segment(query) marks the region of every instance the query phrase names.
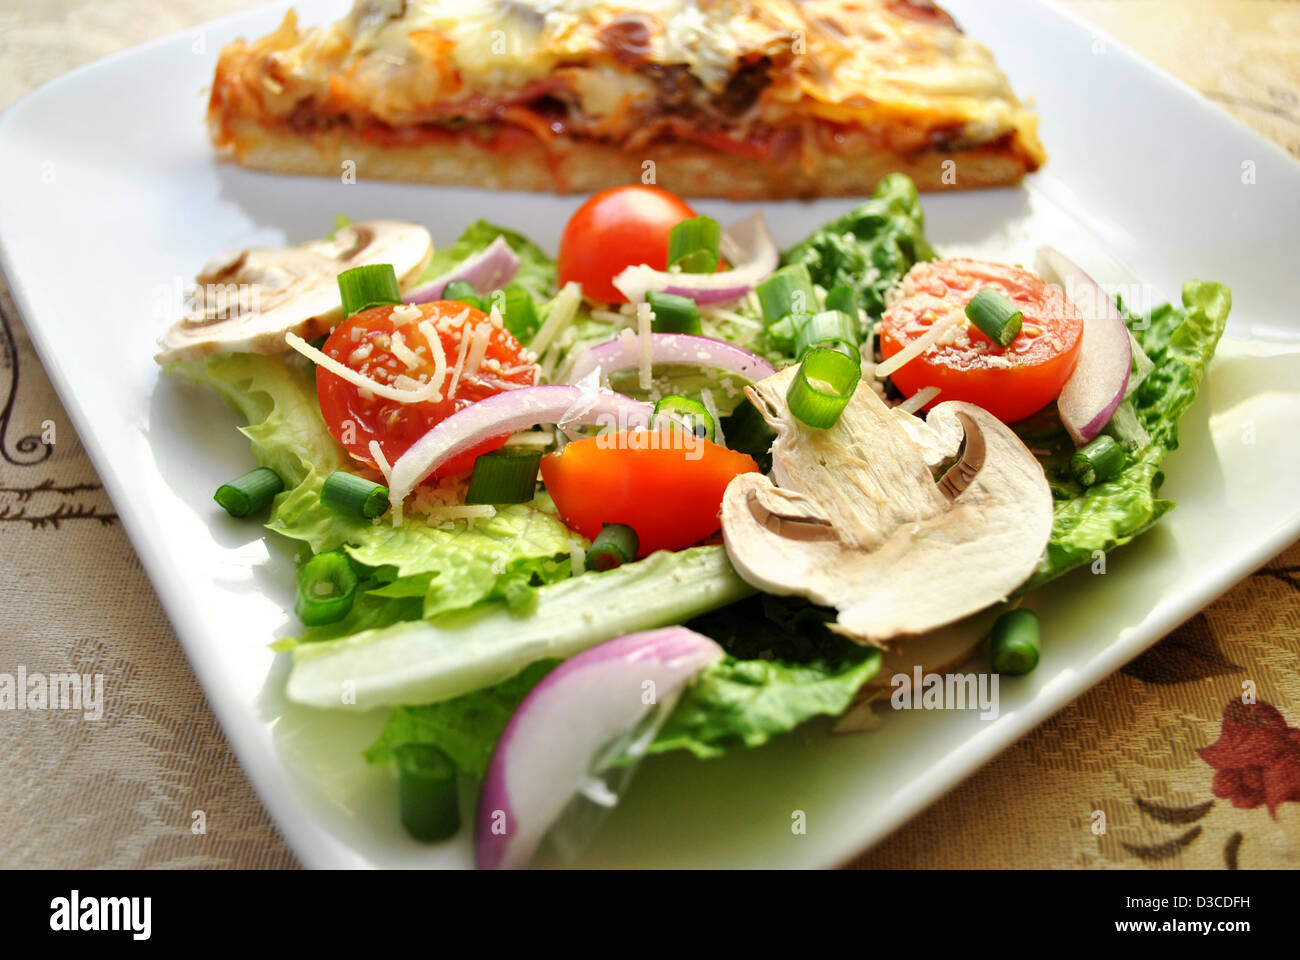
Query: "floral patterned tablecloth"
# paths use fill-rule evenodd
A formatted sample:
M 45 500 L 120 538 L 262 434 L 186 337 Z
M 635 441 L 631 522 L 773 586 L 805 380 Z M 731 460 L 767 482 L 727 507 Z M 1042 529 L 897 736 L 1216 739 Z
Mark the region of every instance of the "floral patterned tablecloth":
M 0 714 L 0 867 L 293 867 L 296 861 L 262 808 L 228 747 L 107 499 L 33 352 L 7 290 L 0 284 L 0 638 L 0 667 L 112 676 L 99 724 L 52 710 Z M 1087 693 L 852 865 L 859 867 L 1259 867 L 1300 865 L 1300 547 L 1295 545 L 1105 682 Z M 1300 157 L 1300 3 L 1277 0 L 1070 0 L 1065 5 L 1149 57 Z M 39 0 L 17 0 L 0 9 L 0 108 L 53 76 L 116 51 L 255 4 L 260 0 Z M 59 438 L 52 448 L 40 441 L 51 422 Z

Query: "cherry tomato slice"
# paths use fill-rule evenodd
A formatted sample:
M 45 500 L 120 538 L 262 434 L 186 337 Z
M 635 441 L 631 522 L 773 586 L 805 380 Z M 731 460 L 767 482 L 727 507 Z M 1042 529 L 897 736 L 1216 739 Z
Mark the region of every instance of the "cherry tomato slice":
M 434 356 L 419 324 L 431 321 L 446 362 L 442 400 L 406 404 L 363 393 L 361 389 L 321 366 L 316 373 L 318 399 L 329 432 L 360 462 L 376 467 L 368 444 L 376 440 L 388 464 L 394 463 L 405 451 L 437 423 L 474 402 L 507 390 L 535 384 L 536 369 L 516 339 L 482 312 L 455 301 L 440 301 L 407 307 L 376 307 L 356 314 L 336 327 L 322 348 L 325 354 L 366 376 L 388 385 L 403 376 L 417 383 L 426 382 L 435 374 Z M 448 476 L 470 469 L 476 456 L 502 446 L 505 434 L 459 456 L 440 467 L 434 476 Z M 397 334 L 419 362 L 411 366 L 393 349 Z M 467 352 L 463 370 L 452 391 L 453 371 L 463 343 Z M 412 386 L 403 381 L 396 386 Z
M 918 263 L 905 277 L 898 295 L 884 313 L 880 327 L 882 356 L 887 359 L 924 334 L 939 318 L 959 314 L 964 324 L 950 343 L 937 345 L 890 375 L 895 384 L 908 398 L 929 385 L 940 388 L 940 394 L 927 407 L 949 400 L 962 400 L 979 405 L 1006 423 L 1022 419 L 1054 401 L 1077 364 L 1083 329 L 1081 311 L 1056 287 L 1020 267 L 963 259 Z M 1009 346 L 1001 349 L 965 318 L 965 305 L 983 288 L 997 289 L 1023 312 L 1021 332 Z
M 690 546 L 720 530 L 719 514 L 724 490 L 735 475 L 759 470 L 753 458 L 705 440 L 690 438 L 676 431 L 639 431 L 600 435 L 567 444 L 561 453 L 542 458 L 541 474 L 566 526 L 593 540 L 604 523 L 623 523 L 635 529 L 639 540 L 638 558 L 660 549 L 677 550 Z

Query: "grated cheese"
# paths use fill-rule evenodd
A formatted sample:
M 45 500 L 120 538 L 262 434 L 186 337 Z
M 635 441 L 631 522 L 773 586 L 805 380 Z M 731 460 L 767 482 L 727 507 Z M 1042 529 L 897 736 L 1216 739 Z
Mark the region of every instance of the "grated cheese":
M 467 351 L 469 343 L 467 338 L 462 336 L 459 343 L 456 362 L 452 372 L 452 375 L 448 391 L 447 398 L 454 398 L 456 394 L 456 390 L 463 371 Z
M 569 541 L 570 550 L 571 570 L 572 576 L 577 577 L 585 572 L 586 555 L 586 551 L 578 541 Z
M 715 441 L 718 445 L 725 446 L 725 438 L 718 410 L 711 390 L 703 387 L 700 392 L 701 402 L 715 423 Z
M 576 316 L 582 300 L 581 286 L 574 282 L 568 282 L 560 291 L 551 303 L 546 319 L 529 344 L 531 350 L 540 357 L 560 333 L 572 323 Z
M 652 342 L 650 338 L 654 316 L 653 310 L 648 302 L 643 301 L 637 305 L 637 312 L 636 316 L 638 329 L 637 335 L 640 349 L 638 367 L 640 389 L 649 390 L 652 385 Z
M 367 393 L 400 403 L 434 401 L 442 399 L 439 389 L 441 376 L 417 389 L 405 390 L 373 380 L 318 350 L 292 332 L 285 332 L 285 341 L 293 349 L 363 391 L 363 395 Z M 439 358 L 442 354 L 440 346 L 435 353 Z M 442 364 L 445 373 L 445 357 Z
M 958 314 L 949 314 L 943 318 L 935 321 L 928 331 L 909 344 L 901 351 L 876 366 L 875 375 L 879 380 L 888 377 L 914 359 L 923 355 L 926 351 L 963 324 L 964 320 Z
M 401 333 L 395 331 L 392 336 L 390 347 L 391 352 L 403 363 L 408 370 L 414 369 L 422 365 L 422 359 L 407 346 Z
M 506 447 L 545 447 L 554 442 L 555 436 L 553 430 L 528 430 L 513 434 L 505 442 Z
M 491 340 L 492 329 L 489 324 L 481 323 L 474 327 L 470 339 L 471 343 L 464 371 L 464 376 L 472 376 L 476 374 L 482 364 Z
M 941 391 L 940 387 L 928 386 L 920 390 L 910 398 L 897 405 L 897 409 L 909 414 L 915 414 L 939 395 Z
M 447 372 L 447 362 L 441 339 L 430 320 L 423 320 L 418 325 L 419 331 L 423 334 L 430 349 L 434 363 L 434 374 L 430 381 L 439 390 L 438 395 L 433 399 L 442 400 L 440 391 Z
M 392 469 L 384 454 L 382 449 L 378 441 L 373 439 L 368 443 L 368 448 L 372 458 L 387 482 L 391 476 Z
M 422 315 L 421 309 L 414 305 L 404 304 L 393 308 L 388 318 L 395 323 L 403 324 L 419 320 Z

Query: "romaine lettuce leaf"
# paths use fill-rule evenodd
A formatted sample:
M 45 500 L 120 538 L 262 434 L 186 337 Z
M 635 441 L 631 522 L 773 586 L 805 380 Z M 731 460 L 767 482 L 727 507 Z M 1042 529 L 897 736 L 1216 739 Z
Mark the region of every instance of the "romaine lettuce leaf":
M 407 622 L 322 643 L 302 644 L 293 649 L 294 663 L 285 689 L 293 702 L 320 707 L 365 709 L 373 706 L 429 703 L 458 697 L 504 681 L 539 659 L 570 656 L 614 637 L 631 632 L 679 623 L 754 593 L 754 589 L 734 572 L 721 546 L 699 546 L 676 552 L 662 551 L 602 573 L 588 573 L 538 588 L 535 611 L 525 617 L 512 613 L 504 603 L 489 603 L 441 615 L 433 622 Z M 355 705 L 341 704 L 337 692 L 345 681 L 355 692 Z
M 935 259 L 935 254 L 924 235 L 924 215 L 915 185 L 905 174 L 891 174 L 882 179 L 870 199 L 842 216 L 821 227 L 783 256 L 783 264 L 805 263 L 814 282 L 829 291 L 838 285 L 849 285 L 858 293 L 860 305 L 873 323 L 884 312 L 886 292 L 919 261 Z
M 880 652 L 858 646 L 825 629 L 827 613 L 798 600 L 754 595 L 687 622 L 690 627 L 713 637 L 729 651 L 727 658 L 703 670 L 682 695 L 649 749 L 654 754 L 685 748 L 700 757 L 718 756 L 730 745 L 758 746 L 818 715 L 836 715 L 845 711 L 864 682 L 879 670 Z M 446 751 L 465 774 L 481 780 L 495 745 L 515 708 L 558 660 L 537 662 L 517 675 L 494 686 L 439 703 L 394 708 L 377 741 L 364 753 L 367 761 L 384 766 L 391 761 L 391 747 L 404 742 L 430 743 Z
M 494 686 L 439 703 L 417 706 L 398 706 L 391 712 L 377 740 L 364 751 L 364 757 L 372 765 L 386 766 L 392 762 L 392 748 L 405 743 L 422 743 L 437 746 L 447 754 L 462 773 L 480 781 L 485 775 L 493 750 L 515 710 L 537 683 L 561 661 L 547 659 L 533 663 L 514 676 Z
M 431 617 L 490 599 L 503 598 L 513 610 L 527 610 L 535 600 L 535 587 L 570 575 L 570 542 L 586 543 L 562 525 L 548 499 L 502 507 L 487 521 L 455 521 L 433 527 L 411 516 L 401 527 L 344 515 L 325 507 L 318 498 L 326 476 L 335 469 L 361 470 L 327 431 L 319 410 L 311 367 L 295 358 L 236 354 L 169 365 L 168 371 L 214 387 L 250 421 L 241 431 L 251 439 L 255 458 L 284 477 L 288 489 L 277 497 L 267 526 L 271 530 L 306 544 L 316 553 L 342 548 L 362 566 L 366 581 L 377 591 L 341 623 L 306 631 L 301 640 L 323 639 L 390 624 L 422 614 L 420 609 L 404 600 L 421 595 L 423 616 Z
M 535 300 L 544 301 L 552 296 L 556 283 L 554 262 L 537 246 L 519 233 L 481 219 L 467 227 L 455 244 L 450 247 L 436 251 L 419 282 L 430 280 L 442 275 L 470 256 L 486 248 L 498 235 L 502 236 L 520 259 L 519 270 L 510 282 L 527 290 Z
M 1167 304 L 1157 308 L 1142 322 L 1130 316 L 1129 325 L 1154 366 L 1132 397 L 1137 418 L 1150 440 L 1131 454 L 1123 472 L 1107 482 L 1083 489 L 1073 478 L 1067 464 L 1075 446 L 1052 413 L 1017 424 L 1015 428 L 1031 449 L 1038 450 L 1056 500 L 1053 532 L 1040 567 L 1018 593 L 1024 593 L 1081 564 L 1091 562 L 1095 551 L 1107 552 L 1132 540 L 1171 509 L 1174 503 L 1157 495 L 1164 478 L 1159 468 L 1167 454 L 1178 446 L 1178 421 L 1195 398 L 1207 366 L 1222 335 L 1231 306 L 1230 289 L 1218 283 L 1191 280 L 1183 286 L 1181 309 Z

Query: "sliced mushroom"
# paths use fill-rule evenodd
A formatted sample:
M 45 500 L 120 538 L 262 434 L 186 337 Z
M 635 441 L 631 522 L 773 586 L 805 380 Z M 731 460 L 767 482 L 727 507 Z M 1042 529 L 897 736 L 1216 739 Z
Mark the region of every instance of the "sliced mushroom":
M 795 369 L 791 366 L 745 389 L 747 395 L 775 431 L 772 475 L 741 474 L 730 482 L 722 504 L 722 531 L 728 555 L 742 577 L 762 591 L 800 595 L 839 611 L 832 628 L 860 643 L 882 645 L 893 638 L 917 635 L 957 621 L 1002 600 L 1033 573 L 1049 538 L 1054 513 L 1051 493 L 1040 464 L 1011 430 L 979 406 L 953 401 L 937 404 L 925 422 L 906 423 L 870 389 L 858 388 L 836 425 L 824 431 L 805 427 L 788 410 L 784 398 Z M 954 455 L 955 463 L 936 481 L 931 468 Z
M 397 221 L 375 220 L 357 223 L 336 231 L 333 237 L 286 248 L 252 248 L 224 255 L 211 261 L 196 278 L 196 285 L 189 296 L 185 315 L 158 340 L 161 351 L 154 359 L 160 363 L 200 358 L 211 354 L 236 352 L 277 353 L 287 350 L 284 334 L 291 331 L 309 341 L 326 333 L 341 320 L 341 306 L 337 275 L 353 267 L 391 262 L 402 286 L 419 277 L 432 256 L 432 238 L 424 226 Z

